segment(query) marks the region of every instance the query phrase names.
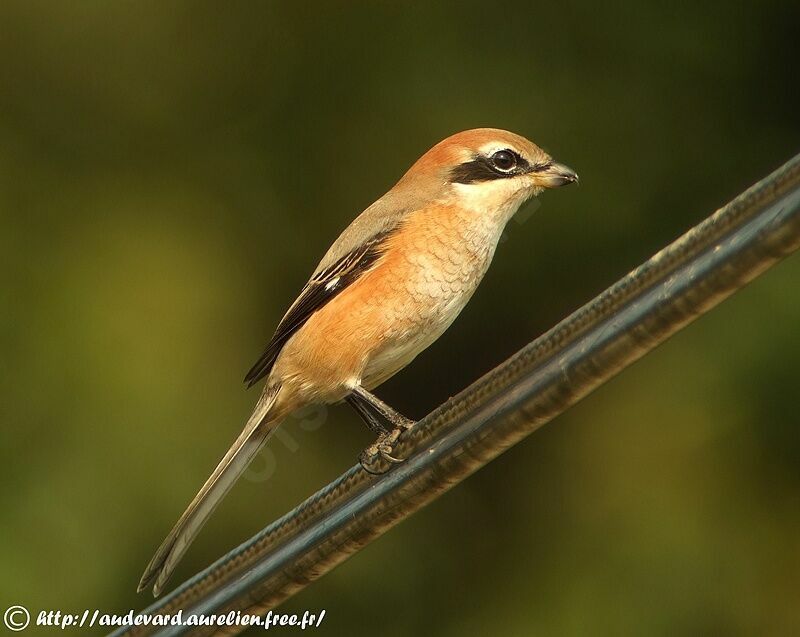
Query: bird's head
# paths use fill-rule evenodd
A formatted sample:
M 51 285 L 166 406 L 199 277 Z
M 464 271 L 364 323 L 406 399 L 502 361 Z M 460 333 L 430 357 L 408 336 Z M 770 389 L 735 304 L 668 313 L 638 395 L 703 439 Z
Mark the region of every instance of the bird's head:
M 547 188 L 555 188 L 578 181 L 578 175 L 565 165 L 557 163 L 544 151 L 526 138 L 504 130 L 487 128 L 464 131 L 446 138 L 428 151 L 408 171 L 401 182 L 408 186 L 425 184 L 436 192 L 438 199 L 450 200 L 460 206 L 482 212 L 495 212 L 511 214 L 525 201 Z

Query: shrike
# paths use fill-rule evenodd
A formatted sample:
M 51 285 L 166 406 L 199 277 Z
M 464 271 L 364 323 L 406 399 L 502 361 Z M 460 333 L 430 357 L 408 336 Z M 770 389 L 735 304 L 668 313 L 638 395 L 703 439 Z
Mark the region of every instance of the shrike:
M 576 173 L 521 136 L 498 129 L 473 129 L 453 135 L 427 151 L 387 193 L 358 216 L 334 242 L 278 326 L 268 346 L 245 378 L 248 387 L 265 378 L 265 387 L 248 423 L 157 551 L 140 580 L 139 591 L 151 583 L 157 596 L 186 550 L 212 512 L 285 416 L 308 404 L 347 401 L 379 438 L 364 454 L 379 454 L 392 462 L 391 448 L 401 431 L 415 424 L 369 392 L 407 365 L 445 331 L 468 302 L 488 268 L 505 225 L 522 203 L 544 190 L 579 181 Z

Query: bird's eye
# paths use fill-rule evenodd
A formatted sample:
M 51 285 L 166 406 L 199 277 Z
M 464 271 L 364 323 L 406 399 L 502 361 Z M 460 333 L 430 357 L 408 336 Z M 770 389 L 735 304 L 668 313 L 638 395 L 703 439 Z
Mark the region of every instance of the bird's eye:
M 505 172 L 513 170 L 517 165 L 517 156 L 512 152 L 508 150 L 501 150 L 494 153 L 491 157 L 492 164 L 499 170 Z

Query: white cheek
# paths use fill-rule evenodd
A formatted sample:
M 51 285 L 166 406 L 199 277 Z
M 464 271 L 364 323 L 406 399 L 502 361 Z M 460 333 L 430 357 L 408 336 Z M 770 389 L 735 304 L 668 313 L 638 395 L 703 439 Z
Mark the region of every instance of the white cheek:
M 514 214 L 522 203 L 533 194 L 532 189 L 522 184 L 516 179 L 497 179 L 495 180 L 470 184 L 453 184 L 454 194 L 463 208 L 485 216 L 489 216 L 499 223 L 504 225 Z

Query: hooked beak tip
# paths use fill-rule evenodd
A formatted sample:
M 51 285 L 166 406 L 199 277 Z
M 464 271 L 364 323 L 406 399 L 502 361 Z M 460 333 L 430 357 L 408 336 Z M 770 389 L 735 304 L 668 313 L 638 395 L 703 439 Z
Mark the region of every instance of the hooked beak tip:
M 539 185 L 548 188 L 556 188 L 573 183 L 579 183 L 579 177 L 575 171 L 565 165 L 553 162 L 542 170 L 536 173 L 536 180 Z

